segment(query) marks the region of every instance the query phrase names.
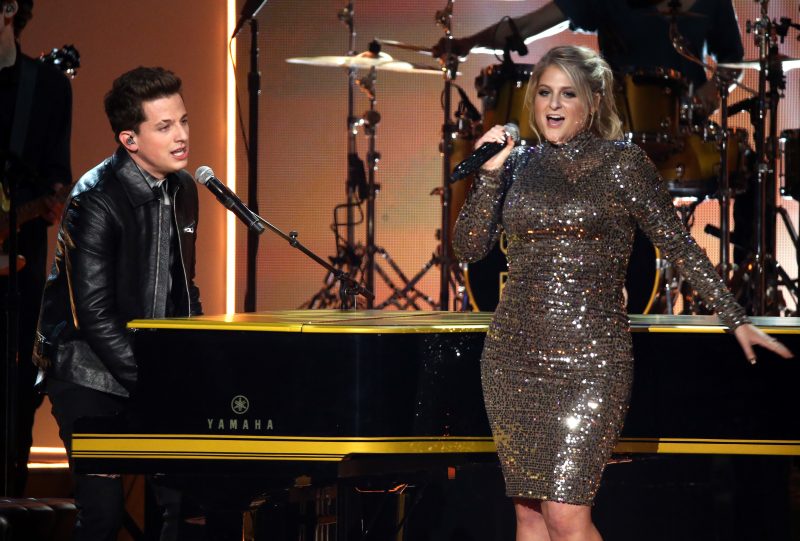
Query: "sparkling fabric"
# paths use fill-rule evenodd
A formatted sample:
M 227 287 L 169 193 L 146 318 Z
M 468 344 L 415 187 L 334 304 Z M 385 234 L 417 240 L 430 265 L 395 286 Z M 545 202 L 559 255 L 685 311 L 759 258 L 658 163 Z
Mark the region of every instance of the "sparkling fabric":
M 672 201 L 651 161 L 635 144 L 601 139 L 585 131 L 563 145 L 544 144 L 515 148 L 501 171 L 480 173 L 455 225 L 454 248 L 461 261 L 474 261 L 486 255 L 504 229 L 508 238 L 509 277 L 486 338 L 481 365 L 485 404 L 504 473 L 508 495 L 587 505 L 592 503 L 605 465 L 618 438 L 627 409 L 632 381 L 633 356 L 622 291 L 636 223 L 680 270 L 727 326 L 733 328 L 748 321 L 699 247 L 678 221 Z

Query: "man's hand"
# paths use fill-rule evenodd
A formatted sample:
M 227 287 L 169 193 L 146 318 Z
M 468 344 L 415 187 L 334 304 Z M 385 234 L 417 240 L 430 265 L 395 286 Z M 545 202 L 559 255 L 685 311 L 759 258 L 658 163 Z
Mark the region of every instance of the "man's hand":
M 442 58 L 446 55 L 448 42 L 448 40 L 451 48 L 450 53 L 463 58 L 467 56 L 476 44 L 473 38 L 469 37 L 456 39 L 455 38 L 449 39 L 443 36 L 432 48 L 432 56 L 435 58 Z
M 695 100 L 699 103 L 702 109 L 702 114 L 707 117 L 711 115 L 720 105 L 720 96 L 716 84 L 712 79 L 704 83 L 697 89 L 694 96 Z

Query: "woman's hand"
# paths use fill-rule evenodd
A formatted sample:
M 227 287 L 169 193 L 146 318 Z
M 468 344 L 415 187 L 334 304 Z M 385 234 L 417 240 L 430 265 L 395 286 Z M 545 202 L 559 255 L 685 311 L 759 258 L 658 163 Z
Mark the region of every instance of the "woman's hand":
M 490 170 L 496 170 L 503 166 L 511 151 L 515 145 L 512 137 L 508 136 L 503 125 L 496 125 L 488 131 L 475 143 L 474 148 L 477 149 L 485 143 L 499 143 L 507 145 L 503 149 L 483 164 L 481 169 Z
M 747 359 L 751 364 L 755 364 L 757 360 L 756 354 L 753 349 L 753 345 L 758 345 L 777 354 L 786 359 L 793 358 L 794 354 L 789 349 L 776 339 L 766 334 L 751 324 L 744 324 L 735 329 L 734 334 L 742 349 Z

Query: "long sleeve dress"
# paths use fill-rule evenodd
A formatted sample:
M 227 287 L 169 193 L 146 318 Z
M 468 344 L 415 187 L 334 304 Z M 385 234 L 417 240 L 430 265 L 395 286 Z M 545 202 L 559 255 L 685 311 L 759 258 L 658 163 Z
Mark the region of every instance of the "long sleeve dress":
M 618 438 L 628 406 L 633 370 L 632 346 L 623 297 L 624 281 L 636 223 L 697 289 L 707 304 L 731 330 L 748 320 L 694 240 L 680 224 L 670 197 L 655 167 L 642 150 L 632 143 L 604 140 L 589 132 L 581 132 L 565 145 L 542 144 L 515 148 L 501 170 L 480 173 L 456 223 L 453 246 L 461 261 L 474 261 L 486 255 L 504 229 L 507 236 L 509 276 L 485 341 L 481 367 L 485 405 L 510 496 L 588 505 L 593 501 L 604 468 Z

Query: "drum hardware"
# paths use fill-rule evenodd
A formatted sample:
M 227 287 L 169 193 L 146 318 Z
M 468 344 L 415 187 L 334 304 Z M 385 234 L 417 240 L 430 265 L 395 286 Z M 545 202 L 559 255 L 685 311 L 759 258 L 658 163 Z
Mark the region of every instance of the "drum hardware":
M 758 88 L 758 113 L 754 119 L 758 182 L 756 197 L 755 247 L 752 282 L 753 292 L 753 304 L 751 312 L 757 315 L 768 315 L 778 307 L 777 288 L 777 277 L 774 269 L 779 268 L 777 264 L 768 265 L 768 261 L 775 261 L 776 233 L 776 204 L 774 197 L 776 184 L 778 138 L 777 127 L 778 104 L 785 88 L 785 79 L 783 61 L 778 51 L 778 37 L 782 42 L 791 27 L 797 27 L 787 19 L 778 24 L 770 19 L 768 13 L 769 0 L 760 0 L 760 17 L 754 21 L 746 21 L 746 31 L 754 35 L 754 39 L 759 51 L 758 60 L 759 83 Z
M 364 284 L 364 288 L 370 291 L 374 290 L 375 272 L 393 292 L 377 309 L 391 305 L 402 309 L 409 308 L 421 309 L 420 300 L 428 304 L 429 308 L 435 307 L 434 301 L 415 287 L 416 281 L 411 282 L 385 249 L 375 244 L 375 199 L 381 187 L 374 179 L 381 156 L 375 147 L 377 127 L 381 119 L 380 113 L 375 109 L 377 72 L 381 70 L 408 73 L 440 73 L 439 70 L 397 61 L 381 51 L 381 44 L 374 39 L 366 52 L 345 57 L 328 56 L 286 59 L 291 63 L 331 67 L 346 66 L 350 74 L 349 112 L 348 119 L 349 134 L 347 191 L 349 200 L 347 206 L 348 237 L 346 241 L 340 236 L 337 212 L 341 205 L 335 209 L 333 230 L 337 240 L 338 255 L 330 260 L 336 265 L 348 267 L 348 276 Z M 333 275 L 330 271 L 326 276 L 323 288 L 302 306 L 306 308 L 325 308 L 336 304 L 340 301 L 332 291 L 334 284 Z M 357 88 L 367 96 L 370 106 L 363 116 L 357 119 L 352 115 L 353 105 L 352 88 Z M 367 164 L 367 175 L 364 174 L 364 166 L 355 149 L 355 137 L 362 126 L 368 139 Z M 366 222 L 366 235 L 365 246 L 352 242 L 353 227 L 362 221 Z M 376 262 L 376 255 L 381 257 L 402 282 L 402 286 L 398 286 L 387 271 Z M 357 223 L 354 219 L 355 209 L 361 210 L 362 202 L 366 202 L 366 212 Z M 366 297 L 366 308 L 374 308 L 373 298 Z M 362 75 L 357 70 L 367 68 L 367 73 Z M 346 9 L 352 16 L 352 8 Z
M 348 54 L 344 57 L 289 58 L 286 62 L 319 66 L 340 66 L 348 69 L 348 108 L 347 125 L 348 133 L 346 191 L 346 204 L 337 206 L 334 210 L 334 223 L 332 227 L 336 241 L 336 256 L 328 257 L 335 268 L 344 272 L 352 279 L 360 281 L 360 268 L 363 257 L 363 247 L 355 245 L 355 208 L 361 209 L 358 187 L 365 185 L 363 163 L 357 153 L 356 143 L 359 121 L 354 115 L 354 91 L 357 69 L 361 67 L 373 67 L 377 64 L 390 62 L 386 58 L 379 55 L 357 55 L 355 48 L 355 12 L 353 2 L 348 2 L 346 6 L 337 12 L 337 18 L 348 28 Z M 333 292 L 336 282 L 333 272 L 327 272 L 323 287 L 308 301 L 300 307 L 305 308 L 332 308 L 341 302 L 340 308 L 348 308 L 346 299 L 341 299 Z M 346 237 L 341 237 L 337 211 L 342 207 L 346 208 Z

